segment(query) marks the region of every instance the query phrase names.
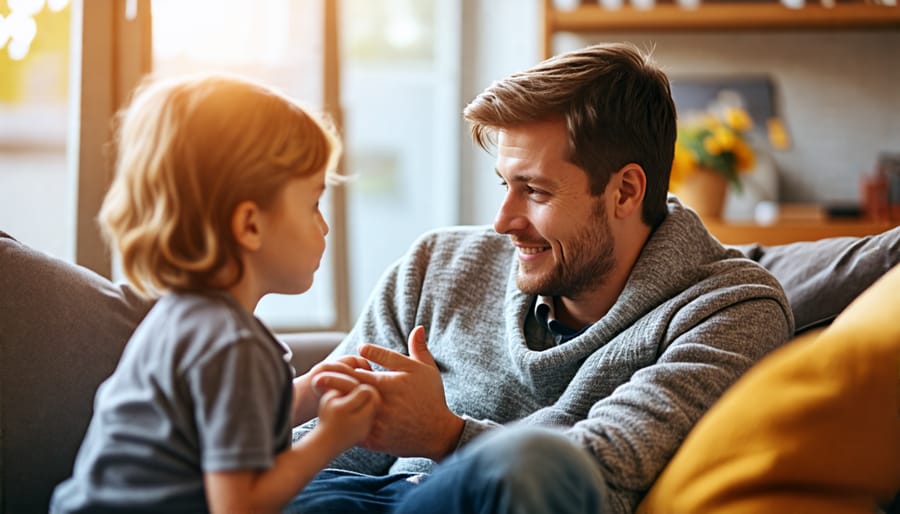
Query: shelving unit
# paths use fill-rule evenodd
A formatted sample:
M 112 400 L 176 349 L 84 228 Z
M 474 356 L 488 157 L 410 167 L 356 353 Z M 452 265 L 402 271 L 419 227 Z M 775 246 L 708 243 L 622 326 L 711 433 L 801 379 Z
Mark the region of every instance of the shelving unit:
M 799 9 L 788 8 L 776 0 L 703 0 L 697 9 L 684 9 L 671 0 L 657 0 L 654 8 L 646 10 L 636 9 L 627 4 L 616 10 L 605 9 L 595 0 L 583 0 L 575 9 L 558 9 L 553 0 L 542 0 L 541 46 L 544 58 L 553 56 L 553 35 L 559 32 L 582 33 L 611 33 L 629 31 L 664 31 L 668 32 L 742 30 L 771 31 L 794 30 L 900 30 L 900 7 L 871 3 L 867 0 L 838 0 L 833 7 L 825 7 L 816 0 L 806 0 L 806 5 Z M 769 245 L 839 236 L 852 236 L 859 237 L 879 233 L 899 225 L 899 221 L 876 221 L 864 219 L 781 219 L 769 225 L 718 220 L 703 220 L 709 230 L 724 243 L 733 244 L 756 242 Z
M 627 4 L 617 10 L 604 9 L 596 1 L 584 0 L 577 8 L 570 10 L 557 9 L 553 0 L 542 0 L 542 49 L 544 58 L 553 55 L 552 43 L 554 34 L 558 32 L 588 33 L 653 30 L 660 31 L 743 30 L 867 29 L 900 29 L 900 7 L 874 4 L 860 1 L 839 2 L 829 9 L 817 3 L 808 2 L 802 9 L 792 9 L 784 6 L 776 0 L 740 1 L 721 1 L 702 3 L 695 9 L 685 9 L 674 3 L 658 3 L 654 8 L 647 10 L 636 9 Z

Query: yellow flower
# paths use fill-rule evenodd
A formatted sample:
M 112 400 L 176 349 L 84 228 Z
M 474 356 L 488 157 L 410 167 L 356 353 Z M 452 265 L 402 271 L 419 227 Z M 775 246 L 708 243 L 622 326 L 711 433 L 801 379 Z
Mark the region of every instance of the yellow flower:
M 703 140 L 703 147 L 706 151 L 708 153 L 713 156 L 721 154 L 722 150 L 722 146 L 718 138 L 713 134 L 708 134 Z
M 736 146 L 737 136 L 732 130 L 724 126 L 719 126 L 714 130 L 712 135 L 717 143 L 718 153 L 731 150 Z
M 682 184 L 689 174 L 695 170 L 697 165 L 696 159 L 691 151 L 681 143 L 676 142 L 673 164 L 670 179 L 670 186 L 676 188 Z
M 679 123 L 675 152 L 670 178 L 670 189 L 675 189 L 700 167 L 724 175 L 736 188 L 740 189 L 740 173 L 753 169 L 755 158 L 753 150 L 747 139 L 747 133 L 752 127 L 752 120 L 745 110 L 731 107 L 717 112 L 711 111 Z
M 755 156 L 751 147 L 743 140 L 739 140 L 733 149 L 736 159 L 737 172 L 746 172 L 751 170 L 755 163 Z
M 752 127 L 752 120 L 745 110 L 741 109 L 735 108 L 727 108 L 724 114 L 725 123 L 734 130 L 740 132 L 748 132 Z

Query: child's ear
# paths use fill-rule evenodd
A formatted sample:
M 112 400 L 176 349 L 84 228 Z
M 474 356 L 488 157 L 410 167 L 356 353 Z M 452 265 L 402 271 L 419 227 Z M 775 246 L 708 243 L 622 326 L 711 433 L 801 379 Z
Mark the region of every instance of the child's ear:
M 242 201 L 235 209 L 231 221 L 231 227 L 233 235 L 238 244 L 246 250 L 255 251 L 261 246 L 260 210 L 256 203 L 251 201 Z

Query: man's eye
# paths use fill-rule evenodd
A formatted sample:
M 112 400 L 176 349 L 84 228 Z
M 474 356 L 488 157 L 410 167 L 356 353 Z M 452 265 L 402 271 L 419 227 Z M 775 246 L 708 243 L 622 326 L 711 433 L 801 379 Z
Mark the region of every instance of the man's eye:
M 501 187 L 508 189 L 508 184 L 505 180 L 501 180 L 499 183 Z

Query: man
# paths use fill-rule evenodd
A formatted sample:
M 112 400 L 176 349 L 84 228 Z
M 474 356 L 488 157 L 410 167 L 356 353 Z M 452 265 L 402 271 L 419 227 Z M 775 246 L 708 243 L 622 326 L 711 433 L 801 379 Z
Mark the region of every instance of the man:
M 445 229 L 426 234 L 386 273 L 355 328 L 333 355 L 358 353 L 382 368 L 382 372 L 353 371 L 355 379 L 375 385 L 385 401 L 367 443 L 340 456 L 332 466 L 348 471 L 325 471 L 293 504 L 306 512 L 390 511 L 411 512 L 632 512 L 696 421 L 730 385 L 756 361 L 789 338 L 793 330 L 792 314 L 780 285 L 767 271 L 712 238 L 696 215 L 666 194 L 676 132 L 675 110 L 666 76 L 642 53 L 628 44 L 596 45 L 559 56 L 491 85 L 464 110 L 476 142 L 486 149 L 496 144 L 496 171 L 506 192 L 492 229 L 474 227 Z M 507 424 L 548 430 L 497 430 Z M 462 455 L 434 467 L 459 449 Z M 495 435 L 468 444 L 487 431 Z

